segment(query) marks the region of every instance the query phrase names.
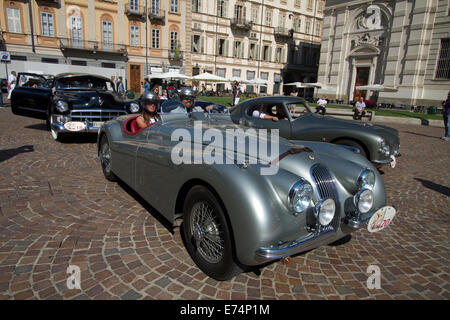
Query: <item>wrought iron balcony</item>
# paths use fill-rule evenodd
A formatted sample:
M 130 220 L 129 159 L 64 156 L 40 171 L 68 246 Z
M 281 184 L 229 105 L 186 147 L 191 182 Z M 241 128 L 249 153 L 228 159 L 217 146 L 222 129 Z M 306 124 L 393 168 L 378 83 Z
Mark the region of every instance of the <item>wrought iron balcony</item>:
M 144 21 L 146 16 L 145 11 L 145 9 L 135 5 L 131 6 L 130 3 L 126 3 L 128 4 L 125 4 L 125 13 L 128 17 L 130 19 L 134 19 Z
M 253 23 L 251 20 L 249 20 L 241 18 L 233 18 L 230 22 L 230 24 L 231 28 L 238 29 L 246 30 L 247 31 L 251 30 Z
M 292 37 L 293 31 L 292 29 L 288 29 L 283 27 L 277 27 L 275 28 L 274 29 L 274 33 L 275 37 L 288 39 L 288 38 Z
M 168 55 L 169 60 L 178 61 L 182 61 L 184 56 L 183 52 L 180 50 L 178 49 L 174 49 L 176 50 L 169 50 Z
M 87 41 L 79 40 L 64 38 L 59 39 L 60 44 L 60 48 L 62 51 L 69 50 L 79 50 L 88 51 L 93 53 L 100 52 L 106 52 L 120 54 L 126 56 L 127 54 L 126 45 L 109 43 L 104 43 L 97 41 Z
M 163 24 L 164 26 L 165 22 L 165 10 L 153 9 L 152 7 L 149 11 L 148 16 L 152 23 Z

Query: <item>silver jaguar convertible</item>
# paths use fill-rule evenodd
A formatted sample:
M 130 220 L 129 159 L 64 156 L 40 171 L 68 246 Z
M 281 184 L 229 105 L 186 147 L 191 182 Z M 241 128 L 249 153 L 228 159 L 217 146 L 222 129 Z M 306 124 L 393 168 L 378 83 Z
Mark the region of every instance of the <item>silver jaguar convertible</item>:
M 227 280 L 241 272 L 274 260 L 287 260 L 291 256 L 338 240 L 359 229 L 367 226 L 370 232 L 378 231 L 387 226 L 395 215 L 395 208 L 386 205 L 386 196 L 383 181 L 375 167 L 364 157 L 342 146 L 319 142 L 291 141 L 278 137 L 276 131 L 269 132 L 238 126 L 231 121 L 229 114 L 188 112 L 172 114 L 162 114 L 159 122 L 139 131 L 135 124 L 136 116 L 123 116 L 108 122 L 100 129 L 98 137 L 98 152 L 104 174 L 107 179 L 113 181 L 120 179 L 132 188 L 168 220 L 175 225 L 175 220 L 182 219 L 181 228 L 187 250 L 198 267 L 209 276 L 217 280 Z

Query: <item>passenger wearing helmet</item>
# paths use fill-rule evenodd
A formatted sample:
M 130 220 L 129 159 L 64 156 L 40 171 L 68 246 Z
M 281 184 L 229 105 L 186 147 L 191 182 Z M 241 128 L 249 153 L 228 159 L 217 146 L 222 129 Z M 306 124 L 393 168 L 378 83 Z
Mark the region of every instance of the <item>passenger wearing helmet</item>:
M 195 96 L 194 92 L 191 88 L 187 87 L 186 87 L 181 90 L 179 97 L 181 102 L 185 108 L 186 113 L 197 112 L 205 112 L 203 111 L 209 112 L 213 110 L 213 106 L 212 105 L 208 105 L 205 109 L 205 111 L 201 106 L 193 107 L 195 100 Z M 180 112 L 184 112 L 184 110 L 180 110 L 180 108 L 178 108 L 172 111 L 172 112 L 176 113 L 182 111 Z
M 137 126 L 138 124 L 138 129 L 143 129 L 154 124 L 160 120 L 160 116 L 157 112 L 159 101 L 158 96 L 153 92 L 145 92 L 141 98 L 142 103 L 143 107 L 143 112 L 136 120 Z

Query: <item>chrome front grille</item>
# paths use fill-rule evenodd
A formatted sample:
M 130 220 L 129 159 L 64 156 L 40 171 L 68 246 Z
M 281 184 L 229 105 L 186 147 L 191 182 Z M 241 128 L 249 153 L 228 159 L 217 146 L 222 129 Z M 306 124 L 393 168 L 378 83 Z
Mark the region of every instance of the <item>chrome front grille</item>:
M 334 200 L 336 205 L 336 212 L 335 216 L 330 224 L 336 231 L 339 227 L 340 219 L 340 209 L 339 198 L 337 192 L 335 179 L 331 174 L 327 168 L 321 165 L 315 165 L 311 170 L 311 175 L 316 185 L 318 193 L 321 199 L 325 199 L 330 198 Z
M 71 110 L 71 116 L 72 120 L 76 121 L 87 122 L 104 122 L 126 114 L 125 110 L 114 110 L 108 109 L 110 110 L 95 109 L 91 110 Z

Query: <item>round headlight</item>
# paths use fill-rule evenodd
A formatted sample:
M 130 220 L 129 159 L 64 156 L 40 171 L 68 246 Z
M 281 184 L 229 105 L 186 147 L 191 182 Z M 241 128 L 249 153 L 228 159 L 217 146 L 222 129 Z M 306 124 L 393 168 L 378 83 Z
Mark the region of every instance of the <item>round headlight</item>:
M 294 184 L 289 193 L 288 200 L 290 208 L 297 214 L 302 212 L 306 210 L 311 204 L 313 193 L 313 189 L 310 183 L 303 179 Z
M 360 190 L 364 189 L 368 189 L 372 190 L 374 186 L 375 182 L 375 175 L 373 171 L 369 169 L 365 169 L 360 175 L 357 182 L 358 188 Z
M 380 145 L 380 150 L 383 154 L 388 155 L 390 154 L 390 148 L 389 146 L 384 139 L 382 139 Z
M 318 218 L 319 222 L 322 226 L 326 226 L 330 224 L 334 217 L 335 213 L 336 207 L 335 203 L 333 199 L 327 199 L 322 201 L 319 207 L 318 212 Z
M 69 110 L 67 102 L 60 100 L 56 102 L 56 108 L 60 113 L 65 112 Z
M 140 109 L 138 104 L 134 103 L 131 103 L 130 106 L 130 112 L 133 113 L 137 113 L 139 110 Z
M 360 212 L 364 214 L 370 211 L 373 205 L 373 201 L 374 199 L 372 190 L 366 189 L 365 189 L 356 194 L 355 197 L 355 204 Z

